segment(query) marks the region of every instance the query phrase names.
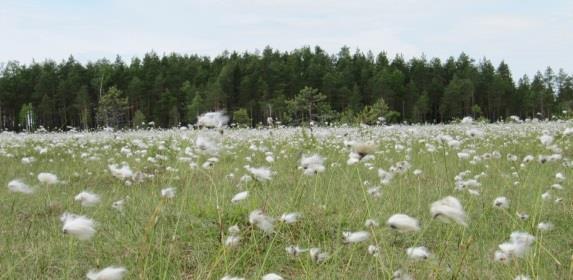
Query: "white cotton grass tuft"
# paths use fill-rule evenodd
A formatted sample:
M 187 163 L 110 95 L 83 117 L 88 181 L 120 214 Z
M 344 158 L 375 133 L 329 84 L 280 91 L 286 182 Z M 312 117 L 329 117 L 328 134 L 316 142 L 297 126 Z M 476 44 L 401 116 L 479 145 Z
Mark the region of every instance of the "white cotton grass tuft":
M 544 232 L 551 231 L 554 227 L 554 225 L 552 223 L 548 222 L 540 222 L 537 227 L 540 231 Z
M 357 232 L 343 232 L 342 234 L 344 239 L 343 242 L 346 243 L 357 243 L 367 241 L 370 237 L 370 233 L 365 231 L 359 231 Z
M 24 164 L 31 164 L 35 162 L 37 160 L 33 157 L 24 157 L 21 159 L 21 163 Z
M 541 196 L 542 200 L 546 201 L 552 199 L 552 195 L 551 192 L 547 191 L 548 192 L 544 192 Z
M 365 227 L 369 228 L 374 227 L 379 227 L 379 223 L 374 219 L 367 219 L 364 224 L 365 226 Z
M 215 112 L 208 112 L 203 114 L 198 117 L 196 125 L 199 127 L 214 128 L 220 128 L 224 126 L 228 123 L 229 119 L 229 117 L 225 115 L 223 111 L 219 111 Z
M 479 196 L 480 194 L 480 192 L 476 190 L 470 189 L 468 188 L 467 190 L 469 194 L 475 196 Z
M 125 199 L 123 199 L 113 202 L 111 207 L 114 209 L 115 209 L 119 211 L 123 211 L 125 203 Z
M 413 280 L 414 278 L 407 272 L 401 269 L 398 270 L 393 273 L 391 280 Z
M 226 275 L 222 278 L 220 279 L 223 280 L 245 280 L 245 278 L 241 277 Z
M 535 240 L 535 237 L 526 232 L 513 232 L 510 236 L 510 241 L 502 243 L 497 247 L 499 248 L 495 253 L 494 260 L 501 262 L 507 263 L 514 258 L 520 258 L 526 255 L 529 249 Z
M 274 232 L 274 219 L 264 214 L 261 209 L 257 209 L 252 211 L 249 215 L 249 223 L 256 226 L 260 229 L 267 234 L 270 234 Z
M 117 267 L 111 266 L 103 269 L 99 271 L 93 270 L 89 271 L 86 276 L 89 280 L 121 280 L 124 276 L 124 275 L 127 271 L 128 270 L 123 267 Z
M 368 194 L 375 198 L 377 198 L 381 197 L 382 193 L 381 192 L 381 187 L 372 187 L 367 190 Z
M 290 245 L 285 248 L 285 252 L 286 251 L 288 255 L 295 257 L 296 257 L 305 252 L 309 251 L 308 249 L 304 249 L 294 245 Z
M 273 175 L 272 171 L 268 168 L 262 167 L 257 168 L 253 167 L 246 167 L 247 171 L 252 174 L 254 178 L 258 181 L 268 181 L 272 179 L 272 175 Z
M 211 169 L 217 161 L 213 161 L 208 159 L 208 160 L 204 162 L 201 166 L 203 169 Z
M 316 154 L 308 156 L 303 155 L 300 162 L 300 166 L 304 171 L 304 175 L 310 176 L 315 175 L 318 173 L 321 173 L 325 171 L 324 160 L 320 155 Z
M 231 235 L 239 235 L 241 231 L 240 230 L 239 226 L 235 224 L 235 225 L 229 227 L 228 229 L 228 233 Z
M 118 179 L 123 180 L 129 179 L 135 176 L 134 175 L 134 174 L 130 167 L 126 164 L 125 164 L 120 167 L 116 164 L 112 164 L 108 165 L 108 170 L 111 172 L 112 176 Z
M 168 187 L 161 190 L 161 195 L 162 197 L 170 199 L 175 197 L 176 193 L 176 189 L 173 187 Z
M 551 185 L 551 188 L 557 190 L 563 190 L 563 186 L 560 184 L 556 184 L 558 183 Z
M 516 276 L 513 280 L 531 280 L 531 278 L 529 276 L 525 275 L 520 275 Z
M 227 237 L 224 243 L 225 246 L 231 248 L 235 248 L 239 246 L 241 241 L 241 237 L 236 235 L 231 235 Z
M 547 134 L 543 134 L 543 135 L 539 137 L 540 142 L 545 146 L 548 146 L 552 144 L 554 140 L 553 136 Z
M 384 185 L 388 185 L 392 180 L 394 176 L 394 174 L 385 170 L 381 168 L 379 169 L 378 170 L 378 175 L 380 179 L 380 183 Z
M 376 144 L 372 141 L 367 141 L 369 142 L 363 142 L 354 144 L 352 148 L 353 152 L 359 155 L 359 159 L 362 159 L 368 155 L 369 155 L 375 152 L 376 148 Z
M 289 213 L 283 213 L 279 220 L 281 222 L 283 222 L 287 224 L 291 224 L 295 223 L 300 219 L 302 215 L 300 213 L 296 212 L 293 212 Z
M 46 172 L 42 172 L 37 175 L 37 178 L 40 183 L 48 185 L 53 185 L 58 183 L 58 177 L 54 174 Z
M 26 184 L 23 182 L 19 180 L 13 180 L 8 183 L 8 189 L 12 192 L 17 192 L 26 194 L 30 194 L 34 193 L 34 189 L 30 187 Z
M 244 175 L 240 178 L 240 182 L 245 184 L 253 180 L 253 178 L 249 175 Z
M 320 248 L 310 248 L 309 253 L 310 257 L 312 261 L 318 264 L 322 263 L 328 259 L 329 255 L 327 252 L 323 252 Z
M 460 123 L 462 124 L 469 125 L 473 124 L 474 120 L 471 116 L 467 116 L 463 118 Z
M 441 221 L 447 223 L 453 221 L 463 226 L 467 226 L 466 219 L 466 214 L 461 204 L 457 198 L 450 196 L 446 197 L 433 203 L 432 202 L 430 211 L 433 218 L 436 218 Z
M 242 238 L 238 235 L 240 234 L 240 229 L 238 225 L 233 225 L 228 228 L 228 230 L 229 236 L 225 239 L 224 244 L 225 246 L 230 248 L 234 248 L 238 247 L 241 243 Z
M 265 161 L 267 161 L 269 163 L 274 163 L 275 160 L 273 156 L 271 155 L 269 155 L 265 157 Z
M 88 240 L 92 238 L 96 233 L 95 226 L 95 222 L 91 219 L 84 216 L 80 216 L 66 212 L 59 218 L 63 223 L 63 227 L 62 229 L 64 234 L 68 234 L 72 235 L 76 237 L 80 240 Z
M 529 214 L 528 214 L 524 212 L 517 212 L 516 214 L 520 220 L 524 221 L 528 219 L 529 219 Z
M 99 195 L 90 192 L 84 191 L 75 196 L 74 200 L 80 202 L 82 207 L 92 207 L 96 205 L 100 202 L 101 199 L 100 199 Z
M 232 203 L 237 203 L 248 198 L 249 193 L 248 191 L 245 191 L 235 194 L 231 200 Z
M 393 214 L 387 221 L 387 225 L 391 228 L 399 232 L 404 233 L 411 232 L 415 232 L 420 230 L 420 225 L 418 220 L 405 214 Z
M 376 257 L 377 256 L 379 256 L 380 250 L 380 248 L 378 246 L 374 245 L 370 244 L 372 245 L 369 245 L 367 249 L 368 253 L 369 254 Z
M 277 274 L 273 273 L 269 273 L 264 275 L 263 274 L 262 280 L 284 280 L 284 278 Z
M 352 152 L 350 152 L 349 157 L 347 161 L 347 165 L 353 165 L 359 162 L 366 162 L 374 159 L 374 155 L 371 155 L 376 151 L 376 146 L 374 142 L 370 141 L 361 143 L 351 142 L 347 144 L 352 146 Z
M 221 149 L 219 141 L 213 138 L 207 136 L 201 135 L 200 135 L 196 138 L 195 143 L 195 145 L 199 151 L 201 153 L 213 156 L 217 156 L 219 153 Z
M 499 208 L 505 209 L 509 208 L 509 199 L 506 199 L 508 198 L 501 196 L 503 197 L 498 197 L 494 200 L 493 205 L 494 207 Z
M 419 260 L 424 260 L 428 259 L 431 255 L 431 254 L 427 248 L 422 246 L 423 247 L 413 247 L 407 248 L 406 252 L 408 256 L 410 259 Z

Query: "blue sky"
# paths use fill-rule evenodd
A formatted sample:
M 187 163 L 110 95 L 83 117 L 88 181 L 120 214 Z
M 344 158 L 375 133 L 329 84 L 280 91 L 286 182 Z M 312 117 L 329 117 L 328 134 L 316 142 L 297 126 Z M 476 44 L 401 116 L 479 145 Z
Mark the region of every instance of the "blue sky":
M 478 60 L 486 56 L 496 64 L 503 60 L 509 64 L 516 78 L 524 74 L 530 75 L 551 65 L 555 70 L 562 68 L 569 73 L 573 72 L 573 0 L 536 1 L 530 0 L 402 0 L 332 1 L 322 0 L 187 0 L 167 1 L 131 0 L 40 0 L 32 1 L 0 0 L 0 62 L 15 60 L 25 63 L 51 58 L 58 61 L 71 55 L 83 62 L 105 57 L 113 59 L 118 53 L 128 62 L 132 56 L 141 56 L 152 49 L 159 54 L 175 52 L 215 56 L 225 50 L 250 51 L 261 50 L 267 45 L 282 50 L 291 50 L 307 45 L 318 45 L 334 54 L 344 45 L 374 52 L 385 51 L 392 55 L 400 53 L 407 58 L 424 54 L 428 57 L 458 56 L 462 51 Z

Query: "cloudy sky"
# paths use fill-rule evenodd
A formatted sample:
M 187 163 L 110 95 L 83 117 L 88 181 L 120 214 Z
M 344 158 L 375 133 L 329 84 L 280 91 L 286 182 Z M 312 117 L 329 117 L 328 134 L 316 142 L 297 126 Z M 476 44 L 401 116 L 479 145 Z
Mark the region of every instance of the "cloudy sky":
M 72 55 L 83 63 L 105 57 L 113 59 L 118 53 L 128 61 L 135 56 L 141 56 L 152 49 L 159 54 L 174 52 L 215 56 L 225 50 L 252 51 L 269 46 L 286 51 L 308 45 L 318 45 L 334 54 L 343 46 L 376 52 L 385 51 L 392 55 L 400 53 L 407 58 L 424 54 L 429 58 L 455 56 L 465 52 L 477 60 L 486 57 L 497 63 L 504 59 L 512 68 L 514 76 L 531 75 L 550 66 L 556 69 L 563 68 L 569 73 L 573 73 L 573 0 L 372 0 L 358 1 L 318 0 L 178 0 L 173 1 L 129 0 L 1 0 L 0 5 L 0 62 L 15 60 L 25 63 L 51 58 L 58 61 Z

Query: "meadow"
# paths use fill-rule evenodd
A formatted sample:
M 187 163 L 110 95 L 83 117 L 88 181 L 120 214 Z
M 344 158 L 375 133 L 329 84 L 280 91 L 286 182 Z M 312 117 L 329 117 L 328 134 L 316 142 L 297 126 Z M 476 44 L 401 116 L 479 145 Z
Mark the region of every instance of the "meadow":
M 165 279 L 573 279 L 573 226 L 572 159 L 573 123 L 564 121 L 531 121 L 519 123 L 429 125 L 240 129 L 188 129 L 15 134 L 7 132 L 0 133 L 0 274 L 1 279 Z M 106 277 L 98 272 L 111 265 L 117 268 Z

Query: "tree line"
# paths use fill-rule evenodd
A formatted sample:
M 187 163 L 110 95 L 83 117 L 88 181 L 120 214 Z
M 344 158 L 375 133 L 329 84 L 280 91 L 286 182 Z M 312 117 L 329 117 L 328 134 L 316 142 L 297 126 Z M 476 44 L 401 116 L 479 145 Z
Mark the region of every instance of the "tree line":
M 464 54 L 446 59 L 420 57 L 406 60 L 400 55 L 391 58 L 384 52 L 377 54 L 343 47 L 337 54 L 329 54 L 318 47 L 305 47 L 288 52 L 282 52 L 269 47 L 254 53 L 225 52 L 213 58 L 196 55 L 169 54 L 160 56 L 153 52 L 148 53 L 142 58 L 133 58 L 128 64 L 118 56 L 114 62 L 104 59 L 82 64 L 72 57 L 59 63 L 51 60 L 25 65 L 10 61 L 0 65 L 0 128 L 12 130 L 32 129 L 41 126 L 51 130 L 75 128 L 87 129 L 109 126 L 126 128 L 152 124 L 157 127 L 171 127 L 193 123 L 202 112 L 224 110 L 238 122 L 250 126 L 266 123 L 269 117 L 284 124 L 298 124 L 305 121 L 349 123 L 373 123 L 378 121 L 419 123 L 423 122 L 438 123 L 468 116 L 496 121 L 510 116 L 548 118 L 573 109 L 573 78 L 561 69 L 556 72 L 550 67 L 530 78 L 526 75 L 515 80 L 505 61 L 496 66 L 486 58 L 477 61 Z

